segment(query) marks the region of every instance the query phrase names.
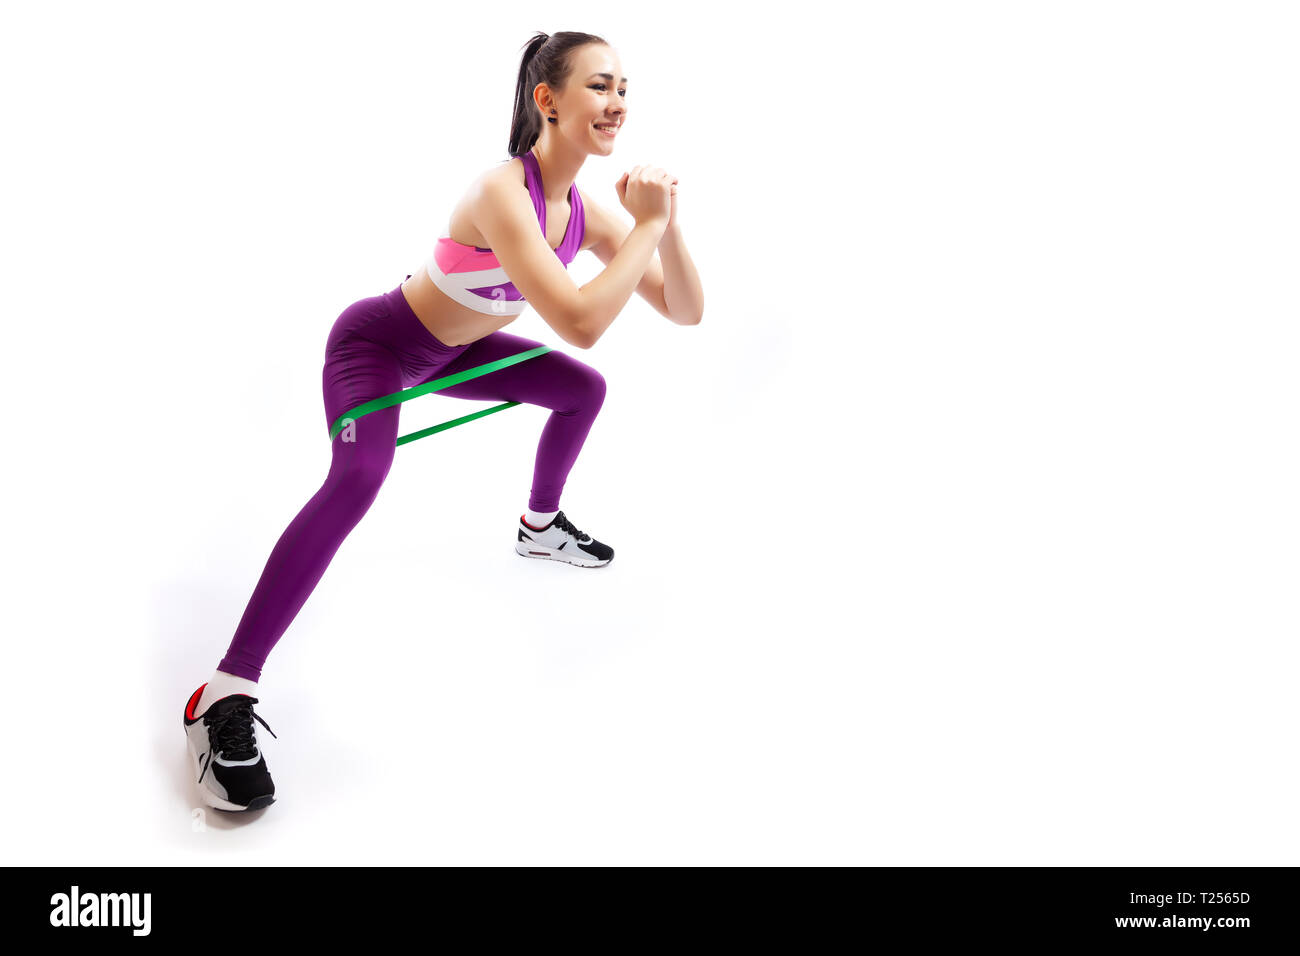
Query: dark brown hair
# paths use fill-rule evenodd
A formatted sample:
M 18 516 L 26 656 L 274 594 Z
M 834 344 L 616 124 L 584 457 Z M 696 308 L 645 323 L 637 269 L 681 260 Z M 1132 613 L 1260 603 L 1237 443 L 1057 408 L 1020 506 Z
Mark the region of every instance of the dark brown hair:
M 540 120 L 532 94 L 538 83 L 545 83 L 555 92 L 563 87 L 572 69 L 571 54 L 574 49 L 590 43 L 608 44 L 602 37 L 580 32 L 561 32 L 551 36 L 538 31 L 526 44 L 522 55 L 517 84 L 513 118 L 508 149 L 510 158 L 517 157 L 528 151 L 536 143 L 541 131 Z

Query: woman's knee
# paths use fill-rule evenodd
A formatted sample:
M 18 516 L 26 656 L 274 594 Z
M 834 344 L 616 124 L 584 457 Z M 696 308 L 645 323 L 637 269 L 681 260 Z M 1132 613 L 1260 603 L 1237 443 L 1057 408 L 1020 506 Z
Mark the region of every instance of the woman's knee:
M 357 446 L 349 449 L 336 446 L 330 479 L 340 500 L 350 503 L 363 512 L 373 503 L 389 472 L 394 458 L 395 447 L 386 449 L 376 446 Z M 334 440 L 339 443 L 341 436 Z
M 579 364 L 579 372 L 576 383 L 575 392 L 575 397 L 578 408 L 594 413 L 600 409 L 603 404 L 606 394 L 606 381 L 603 375 L 591 367 Z

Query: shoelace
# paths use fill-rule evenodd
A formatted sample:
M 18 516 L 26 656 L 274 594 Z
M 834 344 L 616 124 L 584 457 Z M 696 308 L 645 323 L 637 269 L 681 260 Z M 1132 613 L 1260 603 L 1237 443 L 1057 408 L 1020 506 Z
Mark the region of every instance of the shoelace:
M 566 517 L 562 511 L 558 511 L 555 520 L 555 525 L 561 529 L 575 536 L 579 541 L 586 540 L 591 540 L 590 536 L 575 527 Z
M 262 718 L 253 711 L 252 706 L 256 699 L 234 705 L 224 714 L 218 717 L 205 718 L 209 733 L 209 740 L 213 757 L 200 775 L 200 781 L 218 754 L 228 760 L 247 760 L 258 754 L 254 736 L 253 718 L 262 724 L 273 736 L 278 738 Z

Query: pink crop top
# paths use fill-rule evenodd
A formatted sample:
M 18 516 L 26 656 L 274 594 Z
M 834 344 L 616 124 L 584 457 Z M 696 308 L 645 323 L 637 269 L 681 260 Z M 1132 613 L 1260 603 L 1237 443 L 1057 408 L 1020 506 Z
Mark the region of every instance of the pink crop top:
M 457 242 L 447 237 L 438 239 L 433 255 L 426 262 L 426 269 L 433 283 L 452 299 L 472 309 L 487 314 L 520 314 L 527 303 L 505 273 L 492 250 Z M 578 190 L 575 183 L 568 192 L 571 210 L 564 238 L 555 253 L 566 268 L 580 250 L 585 234 L 585 215 Z M 546 208 L 539 165 L 531 150 L 519 156 L 524 165 L 526 183 L 544 236 L 546 232 Z

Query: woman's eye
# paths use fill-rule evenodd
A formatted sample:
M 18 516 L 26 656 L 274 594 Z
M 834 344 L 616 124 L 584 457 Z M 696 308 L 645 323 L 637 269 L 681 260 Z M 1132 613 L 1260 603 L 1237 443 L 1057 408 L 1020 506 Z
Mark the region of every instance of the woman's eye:
M 602 91 L 606 91 L 606 85 L 602 83 L 600 84 L 593 84 L 591 88 L 595 89 L 599 89 Z M 626 97 L 626 90 L 620 90 L 620 95 Z

